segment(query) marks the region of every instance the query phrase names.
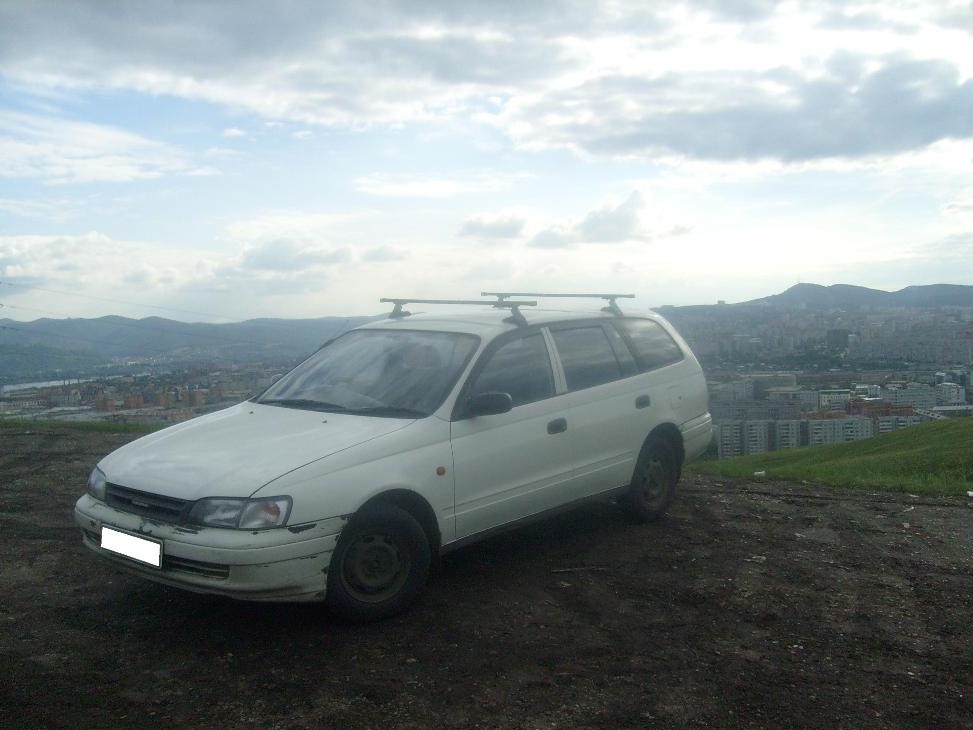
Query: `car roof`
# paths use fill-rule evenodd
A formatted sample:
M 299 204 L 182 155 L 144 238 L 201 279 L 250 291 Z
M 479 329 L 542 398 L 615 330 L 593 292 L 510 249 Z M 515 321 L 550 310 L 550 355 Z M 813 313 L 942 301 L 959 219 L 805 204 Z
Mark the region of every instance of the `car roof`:
M 502 333 L 520 328 L 508 309 L 482 308 L 429 312 L 418 312 L 405 316 L 373 321 L 363 325 L 357 329 L 395 329 L 457 332 L 475 334 L 489 340 Z M 565 310 L 522 307 L 520 311 L 528 326 L 582 320 L 603 319 L 608 320 L 617 319 L 619 315 L 601 310 Z M 628 318 L 646 318 L 660 321 L 664 319 L 653 312 L 624 312 L 622 316 Z

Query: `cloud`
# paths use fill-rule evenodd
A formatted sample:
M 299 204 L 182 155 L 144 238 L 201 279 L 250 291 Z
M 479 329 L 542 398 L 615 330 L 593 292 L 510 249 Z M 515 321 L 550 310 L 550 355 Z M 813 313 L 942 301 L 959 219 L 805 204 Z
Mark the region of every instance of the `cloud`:
M 240 152 L 234 149 L 223 147 L 209 147 L 204 152 L 204 157 L 215 159 L 230 158 L 239 156 Z
M 736 70 L 689 73 L 671 72 L 658 78 L 615 75 L 587 81 L 579 85 L 511 103 L 504 113 L 506 126 L 519 131 L 518 142 L 528 146 L 570 146 L 592 155 L 647 157 L 670 155 L 721 161 L 776 159 L 792 162 L 831 158 L 889 155 L 926 147 L 941 139 L 973 137 L 973 80 L 961 80 L 956 66 L 942 61 L 917 61 L 898 57 L 884 59 L 880 68 L 872 72 L 862 58 L 856 68 L 846 63 L 814 78 L 787 69 L 742 73 Z
M 336 225 L 353 222 L 359 217 L 352 215 L 308 213 L 289 211 L 274 211 L 261 214 L 255 217 L 235 222 L 227 226 L 226 231 L 230 239 L 246 246 L 269 243 L 280 240 L 288 240 L 307 245 L 315 241 L 328 240 L 334 233 Z
M 952 275 L 968 280 L 973 269 L 970 264 L 973 259 L 973 230 L 948 236 L 940 240 L 926 246 L 916 248 L 912 253 L 914 259 L 929 259 L 941 263 L 946 259 L 954 263 L 961 262 L 962 266 L 958 269 L 952 269 Z
M 283 239 L 278 239 L 247 249 L 240 258 L 240 269 L 277 272 L 302 271 L 311 268 L 349 261 L 349 252 L 344 249 L 329 249 L 303 245 L 294 241 Z
M 169 174 L 193 174 L 213 170 L 196 166 L 177 148 L 110 126 L 17 112 L 0 112 L 0 177 L 17 178 L 39 178 L 52 183 L 127 182 L 160 177 Z
M 601 208 L 590 212 L 579 222 L 569 227 L 553 227 L 539 232 L 528 242 L 528 246 L 539 248 L 563 248 L 578 243 L 616 243 L 635 240 L 649 240 L 650 236 L 641 221 L 640 212 L 644 207 L 644 199 L 637 190 L 618 206 Z
M 118 240 L 95 231 L 80 235 L 58 235 L 0 236 L 0 290 L 6 297 L 16 294 L 25 311 L 42 311 L 57 316 L 101 316 L 107 312 L 142 317 L 147 310 L 171 311 L 180 319 L 201 317 L 209 321 L 244 319 L 247 312 L 259 317 L 289 305 L 296 313 L 307 309 L 310 296 L 321 292 L 343 267 L 354 264 L 349 250 L 339 247 L 316 246 L 289 240 L 277 240 L 244 245 L 224 253 L 192 251 L 151 242 Z
M 38 199 L 22 199 L 0 198 L 0 211 L 23 218 L 38 219 L 59 223 L 78 216 L 91 203 L 90 201 L 64 198 Z
M 536 248 L 566 248 L 578 242 L 579 240 L 576 230 L 562 227 L 557 227 L 544 230 L 536 234 L 529 240 L 527 245 Z
M 246 132 L 241 129 L 234 127 L 223 129 L 222 136 L 225 138 L 238 138 L 246 136 Z
M 0 277 L 9 278 L 20 276 L 24 274 L 40 274 L 49 267 L 52 261 L 69 260 L 83 254 L 88 250 L 102 251 L 111 250 L 113 246 L 112 240 L 97 231 L 78 236 L 0 236 Z
M 371 195 L 389 197 L 446 198 L 464 194 L 500 190 L 527 176 L 521 174 L 479 172 L 460 177 L 440 177 L 416 176 L 404 174 L 375 174 L 359 177 L 354 182 L 355 188 L 361 192 Z
M 36 300 L 46 311 L 59 309 L 58 301 L 67 298 L 67 303 L 62 303 L 59 310 L 51 314 L 76 315 L 85 310 L 86 303 L 115 301 L 117 304 L 128 297 L 142 311 L 141 304 L 150 304 L 153 288 L 157 291 L 191 276 L 191 270 L 186 269 L 186 252 L 166 249 L 139 241 L 121 241 L 95 231 L 80 235 L 21 235 L 21 236 L 0 236 L 0 279 L 15 288 L 21 297 Z
M 407 4 L 299 3 L 269 15 L 259 2 L 165 5 L 165 23 L 154 4 L 137 4 L 124 14 L 101 2 L 58 2 L 6 3 L 0 11 L 0 65 L 11 82 L 47 90 L 109 89 L 203 101 L 275 121 L 360 128 L 421 122 L 494 124 L 525 149 L 569 148 L 587 155 L 654 159 L 663 154 L 710 160 L 778 159 L 788 162 L 894 154 L 922 148 L 940 139 L 973 137 L 973 85 L 968 50 L 970 42 L 968 5 L 927 3 L 902 8 L 876 4 L 848 7 L 828 2 L 779 3 L 768 0 L 697 0 L 673 5 L 634 2 L 505 4 L 419 2 Z M 412 192 L 397 181 L 375 176 L 360 180 L 361 189 L 372 194 L 441 197 L 458 193 L 454 180 L 416 180 Z M 847 48 L 857 49 L 857 70 L 850 76 L 828 65 L 848 55 Z M 147 174 L 157 166 L 149 164 L 119 175 Z M 230 126 L 223 134 L 233 138 L 243 131 Z
M 956 215 L 967 215 L 973 213 L 973 186 L 960 191 L 955 198 L 947 203 L 944 207 L 944 211 L 949 214 Z
M 509 280 L 516 270 L 509 260 L 492 260 L 478 264 L 469 268 L 460 278 L 464 281 L 475 282 L 476 286 L 482 289 L 491 289 L 496 285 L 500 285 Z
M 0 11 L 0 66 L 12 79 L 55 88 L 105 88 L 201 100 L 279 120 L 319 124 L 402 123 L 462 109 L 480 97 L 484 86 L 494 91 L 507 90 L 515 77 L 532 79 L 540 83 L 568 60 L 565 50 L 547 31 L 585 21 L 594 15 L 593 10 L 569 10 L 554 2 L 523 13 L 510 4 L 504 9 L 511 26 L 496 24 L 495 9 L 462 2 L 455 9 L 439 3 L 415 3 L 405 6 L 350 3 L 297 3 L 272 14 L 257 2 L 166 5 L 164 9 L 137 6 L 124 14 L 99 2 L 60 3 L 40 0 L 28 8 L 7 4 Z M 533 26 L 531 43 L 525 43 L 521 30 Z
M 628 240 L 645 238 L 645 234 L 641 230 L 639 212 L 644 206 L 643 197 L 637 192 L 633 192 L 626 201 L 614 208 L 605 208 L 588 213 L 577 227 L 578 239 L 583 242 L 618 242 Z
M 403 260 L 409 258 L 408 254 L 404 251 L 395 248 L 384 246 L 371 248 L 364 251 L 360 256 L 361 260 L 365 262 L 372 262 L 377 263 Z
M 518 217 L 503 217 L 491 218 L 482 216 L 472 218 L 463 223 L 459 231 L 459 235 L 488 239 L 508 239 L 518 237 L 522 232 L 525 225 L 525 219 Z
M 897 255 L 880 258 L 868 264 L 869 287 L 894 291 L 910 285 L 937 284 L 952 284 L 969 285 L 973 271 L 970 263 L 973 259 L 973 230 L 936 240 L 924 245 L 916 246 Z M 832 266 L 829 272 L 833 281 L 847 280 L 847 274 L 842 274 L 838 266 Z

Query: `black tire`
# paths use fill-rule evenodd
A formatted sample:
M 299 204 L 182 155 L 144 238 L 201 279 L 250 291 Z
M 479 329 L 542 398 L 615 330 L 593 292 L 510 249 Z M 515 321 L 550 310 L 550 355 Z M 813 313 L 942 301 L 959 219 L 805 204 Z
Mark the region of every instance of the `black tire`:
M 330 564 L 325 602 L 331 612 L 344 619 L 356 622 L 374 621 L 396 614 L 409 606 L 421 591 L 429 575 L 431 559 L 428 538 L 419 523 L 405 510 L 389 504 L 376 504 L 365 508 L 350 519 L 340 536 Z
M 674 451 L 664 440 L 649 437 L 643 445 L 638 458 L 629 489 L 624 498 L 623 503 L 632 519 L 638 522 L 647 522 L 657 520 L 665 514 L 675 495 L 679 471 Z

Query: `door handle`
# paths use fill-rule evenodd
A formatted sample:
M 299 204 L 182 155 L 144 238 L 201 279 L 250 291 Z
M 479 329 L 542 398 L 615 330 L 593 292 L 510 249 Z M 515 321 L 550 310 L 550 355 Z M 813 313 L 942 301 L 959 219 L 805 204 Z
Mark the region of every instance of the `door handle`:
M 638 409 L 649 407 L 651 404 L 651 399 L 649 395 L 641 395 L 636 398 L 635 403 L 635 407 Z
M 549 422 L 547 425 L 547 430 L 548 434 L 555 434 L 567 431 L 567 421 L 563 418 L 559 418 Z

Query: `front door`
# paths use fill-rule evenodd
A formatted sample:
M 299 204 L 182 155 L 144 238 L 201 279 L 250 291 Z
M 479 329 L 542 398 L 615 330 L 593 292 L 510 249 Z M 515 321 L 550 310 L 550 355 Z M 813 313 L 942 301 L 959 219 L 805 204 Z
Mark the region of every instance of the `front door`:
M 502 414 L 459 418 L 452 423 L 451 436 L 454 466 L 456 538 L 461 538 L 541 512 L 563 501 L 560 496 L 572 478 L 566 416 L 559 411 L 551 359 L 543 334 L 539 330 L 517 334 L 486 355 L 484 365 L 474 370 L 466 396 L 489 392 L 508 392 L 513 402 L 513 410 Z

